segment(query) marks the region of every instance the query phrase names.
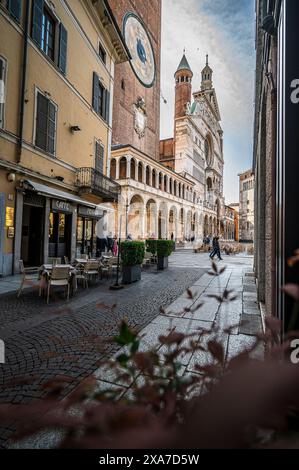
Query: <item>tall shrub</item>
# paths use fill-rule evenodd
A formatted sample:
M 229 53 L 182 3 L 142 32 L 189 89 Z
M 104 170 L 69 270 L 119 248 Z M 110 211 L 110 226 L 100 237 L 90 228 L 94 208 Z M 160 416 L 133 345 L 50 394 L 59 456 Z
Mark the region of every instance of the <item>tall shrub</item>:
M 121 242 L 121 255 L 123 266 L 132 266 L 141 265 L 143 261 L 145 252 L 145 244 L 142 242 L 134 241 L 136 242 L 131 241 Z

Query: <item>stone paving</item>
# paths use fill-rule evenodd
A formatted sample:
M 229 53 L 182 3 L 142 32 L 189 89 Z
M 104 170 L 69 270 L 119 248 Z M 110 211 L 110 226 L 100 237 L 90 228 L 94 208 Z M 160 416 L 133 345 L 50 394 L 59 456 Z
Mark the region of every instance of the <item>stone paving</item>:
M 231 357 L 254 342 L 254 334 L 262 329 L 261 317 L 257 302 L 254 279 L 252 275 L 252 258 L 243 256 L 226 257 L 221 264 L 227 266 L 226 270 L 219 280 L 209 276 L 210 263 L 207 254 L 194 254 L 191 250 L 175 251 L 170 260 L 170 266 L 167 272 L 157 272 L 152 269 L 144 273 L 141 282 L 116 293 L 109 291 L 107 283 L 96 288 L 84 290 L 67 304 L 59 298 L 51 305 L 47 306 L 42 303 L 34 290 L 28 289 L 20 299 L 16 299 L 15 293 L 10 293 L 0 296 L 0 338 L 5 339 L 6 351 L 6 363 L 2 368 L 0 395 L 0 402 L 13 403 L 25 403 L 44 395 L 43 384 L 50 379 L 63 376 L 67 377 L 69 382 L 66 392 L 71 391 L 82 379 L 95 372 L 99 387 L 115 386 L 114 378 L 96 366 L 101 359 L 113 356 L 117 351 L 117 346 L 105 340 L 115 335 L 120 320 L 126 316 L 130 325 L 136 327 L 144 336 L 141 349 L 158 348 L 157 339 L 159 335 L 167 332 L 170 325 L 178 331 L 193 331 L 199 327 L 209 329 L 215 321 L 222 329 L 230 325 L 236 326 L 231 335 L 222 335 L 221 339 L 225 347 L 227 357 Z M 207 296 L 222 292 L 225 288 L 233 289 L 239 297 L 230 305 L 229 312 L 224 306 L 220 307 L 217 301 Z M 194 373 L 195 363 L 209 363 L 209 357 L 198 352 L 182 359 L 186 373 Z M 54 439 L 47 439 L 47 435 L 27 444 L 28 447 L 48 447 Z M 3 448 L 14 427 L 10 422 L 0 433 Z M 33 378 L 32 383 L 26 386 L 16 384 L 12 381 L 25 376 Z M 184 307 L 194 306 L 204 301 L 204 305 L 192 314 L 184 311 Z M 186 291 L 189 287 L 193 294 L 193 299 L 188 298 Z M 160 307 L 165 308 L 165 314 L 160 314 Z
M 16 290 L 19 285 L 19 280 L 0 280 L 5 283 L 6 294 L 0 295 L 0 337 L 5 343 L 6 363 L 0 366 L 0 403 L 28 403 L 34 399 L 43 397 L 46 393 L 42 385 L 49 381 L 63 376 L 67 381 L 66 394 L 97 369 L 99 361 L 110 356 L 119 349 L 111 340 L 118 331 L 118 326 L 122 318 L 127 317 L 129 325 L 140 330 L 159 314 L 160 307 L 166 307 L 180 295 L 204 273 L 204 268 L 197 266 L 182 268 L 175 263 L 165 272 L 159 272 L 153 267 L 143 272 L 142 281 L 117 292 L 109 290 L 110 281 L 101 282 L 98 286 L 84 290 L 80 288 L 76 296 L 66 303 L 62 293 L 58 292 L 55 299 L 48 305 L 38 296 L 37 287 L 25 289 L 20 298 L 16 299 Z M 13 428 L 10 424 L 0 431 L 0 445 L 4 446 Z M 31 381 L 26 386 L 22 383 L 24 378 Z

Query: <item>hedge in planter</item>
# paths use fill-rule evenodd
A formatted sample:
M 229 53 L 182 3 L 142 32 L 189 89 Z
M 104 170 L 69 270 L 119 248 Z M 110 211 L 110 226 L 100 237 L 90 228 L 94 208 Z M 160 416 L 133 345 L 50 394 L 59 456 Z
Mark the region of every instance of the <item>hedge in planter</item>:
M 157 240 L 155 239 L 149 239 L 147 240 L 146 241 L 146 251 L 152 254 L 152 255 L 156 255 L 157 251 Z
M 157 240 L 157 249 L 158 269 L 162 270 L 168 267 L 168 258 L 171 254 L 173 252 L 174 246 L 174 242 L 171 240 Z
M 123 278 L 122 282 L 125 284 L 129 284 L 137 281 L 141 279 L 141 266 L 143 262 L 145 251 L 145 246 L 143 242 L 137 242 L 130 241 L 126 242 L 121 242 L 121 255 L 123 267 Z

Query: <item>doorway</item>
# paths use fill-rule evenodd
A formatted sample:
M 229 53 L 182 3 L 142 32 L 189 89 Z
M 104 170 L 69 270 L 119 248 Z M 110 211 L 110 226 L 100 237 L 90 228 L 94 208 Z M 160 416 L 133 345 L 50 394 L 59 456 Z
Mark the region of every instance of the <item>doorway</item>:
M 24 205 L 23 208 L 22 236 L 21 251 L 21 258 L 23 261 L 25 266 L 40 266 L 43 261 L 43 233 L 44 209 L 41 207 L 37 207 L 28 205 Z

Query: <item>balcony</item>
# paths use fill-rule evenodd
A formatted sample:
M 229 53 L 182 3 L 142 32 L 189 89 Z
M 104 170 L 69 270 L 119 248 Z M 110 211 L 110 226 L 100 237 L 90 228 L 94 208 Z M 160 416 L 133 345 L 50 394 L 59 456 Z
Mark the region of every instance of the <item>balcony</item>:
M 119 196 L 121 187 L 115 182 L 109 178 L 104 175 L 94 168 L 86 167 L 82 167 L 77 169 L 76 174 L 76 178 L 75 185 L 79 188 L 79 192 L 81 195 L 86 194 L 91 194 L 98 197 L 102 198 L 104 202 L 114 202 L 118 201 Z

